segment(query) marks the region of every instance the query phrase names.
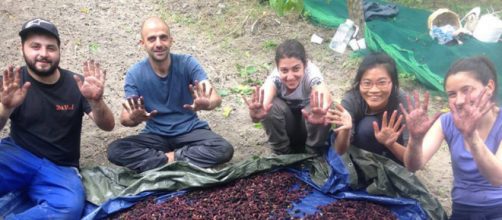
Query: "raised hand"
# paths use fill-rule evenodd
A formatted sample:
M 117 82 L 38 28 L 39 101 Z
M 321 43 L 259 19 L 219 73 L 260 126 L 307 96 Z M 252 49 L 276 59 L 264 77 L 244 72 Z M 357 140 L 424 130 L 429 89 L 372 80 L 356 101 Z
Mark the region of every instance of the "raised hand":
M 467 92 L 464 103 L 459 109 L 453 102 L 449 102 L 449 106 L 451 110 L 455 126 L 457 127 L 464 137 L 471 137 L 478 126 L 480 119 L 496 104 L 491 101 L 491 94 L 486 93 L 486 88 L 477 96 L 475 101 L 472 101 L 471 96 L 471 92 Z
M 195 111 L 204 110 L 208 110 L 210 106 L 210 98 L 213 92 L 213 88 L 210 88 L 209 92 L 206 92 L 206 83 L 203 83 L 199 84 L 197 80 L 196 82 L 195 80 L 194 85 L 190 84 L 189 89 L 191 93 L 193 98 L 193 102 L 191 105 L 187 104 L 186 103 L 183 107 L 190 110 Z
M 84 76 L 82 80 L 78 75 L 74 75 L 74 79 L 75 79 L 79 87 L 81 93 L 87 100 L 97 102 L 101 100 L 104 92 L 104 87 L 106 75 L 106 71 L 101 70 L 99 63 L 92 60 L 83 62 L 83 72 Z
M 302 109 L 302 113 L 304 117 L 309 123 L 319 125 L 326 125 L 329 123 L 326 119 L 326 115 L 330 105 L 331 107 L 331 103 L 327 103 L 329 104 L 324 106 L 324 94 L 317 91 L 315 91 L 311 93 L 310 102 L 310 112 L 307 112 L 306 108 Z
M 122 103 L 122 104 L 124 108 L 129 114 L 129 119 L 137 123 L 142 123 L 140 122 L 146 121 L 153 117 L 158 113 L 156 109 L 150 112 L 147 112 L 144 106 L 144 101 L 143 97 L 132 97 L 127 99 L 127 102 Z
M 428 109 L 429 93 L 425 91 L 423 103 L 420 103 L 419 95 L 417 91 L 414 91 L 414 103 L 412 103 L 409 96 L 406 97 L 408 106 L 408 110 L 407 111 L 400 102 L 400 108 L 404 115 L 406 120 L 406 124 L 408 125 L 408 130 L 411 138 L 417 140 L 421 140 L 425 135 L 434 122 L 439 118 L 440 114 L 438 111 L 433 117 L 429 117 L 427 113 Z
M 341 104 L 337 104 L 334 109 L 329 109 L 326 115 L 326 118 L 327 122 L 332 124 L 333 125 L 337 125 L 337 128 L 334 129 L 335 133 L 341 130 L 348 130 L 352 129 L 352 118 L 349 112 L 345 110 L 343 106 Z
M 378 123 L 377 122 L 373 122 L 374 135 L 378 142 L 388 147 L 392 146 L 397 140 L 402 133 L 405 127 L 405 125 L 401 125 L 402 120 L 403 116 L 401 114 L 398 118 L 396 122 L 397 112 L 398 111 L 393 111 L 393 112 L 389 120 L 387 121 L 388 118 L 387 111 L 385 111 L 382 118 L 382 124 L 381 128 L 378 127 Z
M 10 110 L 15 108 L 22 104 L 26 96 L 28 90 L 31 85 L 30 82 L 26 82 L 20 87 L 21 75 L 21 69 L 18 67 L 14 68 L 13 66 L 9 66 L 5 71 L 4 69 L 2 81 L 0 84 L 1 97 L 0 98 L 3 107 Z
M 243 95 L 242 97 L 248 107 L 250 116 L 252 118 L 253 122 L 257 122 L 265 118 L 272 106 L 272 104 L 271 103 L 266 106 L 264 104 L 264 90 L 257 86 L 256 86 L 254 91 L 253 92 L 251 101 L 247 100 Z

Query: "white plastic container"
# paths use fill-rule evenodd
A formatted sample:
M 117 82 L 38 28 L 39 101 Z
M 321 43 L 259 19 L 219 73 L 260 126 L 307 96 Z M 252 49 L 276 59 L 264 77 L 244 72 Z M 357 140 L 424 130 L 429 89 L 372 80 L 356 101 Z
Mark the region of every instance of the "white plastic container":
M 492 14 L 486 14 L 482 16 L 481 16 L 474 30 L 473 35 L 478 40 L 483 42 L 494 43 L 498 42 L 502 34 L 502 22 L 499 18 Z
M 314 43 L 318 44 L 322 44 L 323 40 L 323 38 L 322 38 L 316 34 L 314 34 L 316 33 L 312 34 L 311 38 L 311 42 Z
M 329 47 L 331 49 L 339 53 L 344 53 L 348 44 L 351 39 L 357 32 L 357 27 L 355 26 L 353 21 L 349 19 L 347 19 L 344 23 L 339 26 L 330 42 Z

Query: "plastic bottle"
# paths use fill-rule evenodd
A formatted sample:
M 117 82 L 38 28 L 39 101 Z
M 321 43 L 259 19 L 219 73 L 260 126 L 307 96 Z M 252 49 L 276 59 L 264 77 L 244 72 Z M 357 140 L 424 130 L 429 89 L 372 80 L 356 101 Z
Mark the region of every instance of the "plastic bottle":
M 356 29 L 352 20 L 348 19 L 342 24 L 340 25 L 339 26 L 331 40 L 329 47 L 333 50 L 339 53 L 344 53 L 349 42 L 353 36 Z

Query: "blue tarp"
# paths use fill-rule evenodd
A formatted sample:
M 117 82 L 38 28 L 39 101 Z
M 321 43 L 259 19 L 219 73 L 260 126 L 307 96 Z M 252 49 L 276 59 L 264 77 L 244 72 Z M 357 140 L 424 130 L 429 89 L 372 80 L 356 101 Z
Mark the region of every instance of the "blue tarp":
M 400 219 L 428 219 L 426 214 L 417 201 L 411 199 L 401 198 L 393 198 L 382 196 L 371 195 L 364 191 L 358 190 L 353 192 L 348 185 L 349 183 L 348 172 L 341 158 L 330 149 L 325 159 L 330 168 L 329 176 L 326 180 L 324 184 L 318 185 L 312 178 L 312 170 L 310 165 L 291 166 L 271 169 L 268 172 L 273 172 L 279 169 L 284 169 L 295 174 L 295 176 L 312 187 L 313 192 L 309 194 L 298 203 L 292 204 L 291 213 L 300 216 L 306 214 L 312 214 L 316 211 L 318 206 L 325 205 L 340 199 L 360 200 L 369 201 L 388 207 Z M 82 218 L 87 220 L 96 219 L 103 219 L 114 213 L 124 210 L 132 206 L 138 202 L 150 196 L 155 196 L 158 202 L 165 201 L 176 196 L 182 195 L 188 191 L 184 190 L 170 192 L 150 190 L 136 195 L 122 196 L 110 199 L 98 206 L 88 202 L 84 214 Z M 17 212 L 27 208 L 28 198 L 21 193 L 16 193 L 7 195 L 0 199 L 0 215 L 3 216 L 8 212 Z M 300 212 L 296 211 L 292 210 L 300 210 Z

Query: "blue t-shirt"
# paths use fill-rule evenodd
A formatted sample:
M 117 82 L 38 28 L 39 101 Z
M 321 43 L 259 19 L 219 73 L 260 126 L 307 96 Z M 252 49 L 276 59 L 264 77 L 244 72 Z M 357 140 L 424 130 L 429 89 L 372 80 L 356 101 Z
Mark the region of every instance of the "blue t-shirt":
M 466 205 L 475 206 L 489 206 L 502 205 L 502 187 L 496 187 L 490 184 L 486 178 L 479 172 L 477 165 L 471 153 L 465 149 L 464 140 L 463 136 L 455 126 L 451 113 L 441 116 L 441 124 L 445 138 L 450 150 L 454 180 L 452 192 L 452 198 L 453 202 Z M 490 132 L 485 141 L 486 145 L 491 152 L 495 154 L 502 140 L 502 112 L 501 110 Z
M 171 54 L 171 63 L 168 75 L 163 78 L 159 77 L 154 71 L 147 58 L 146 58 L 132 66 L 127 72 L 125 80 L 125 97 L 144 96 L 145 109 L 149 112 L 157 110 L 159 114 L 147 121 L 143 132 L 148 133 L 152 133 L 171 137 L 187 133 L 195 129 L 202 128 L 208 128 L 207 122 L 200 120 L 195 112 L 183 108 L 183 104 L 193 104 L 193 99 L 189 88 L 189 84 L 193 84 L 195 80 L 200 81 L 208 79 L 205 72 L 195 58 L 189 55 Z

